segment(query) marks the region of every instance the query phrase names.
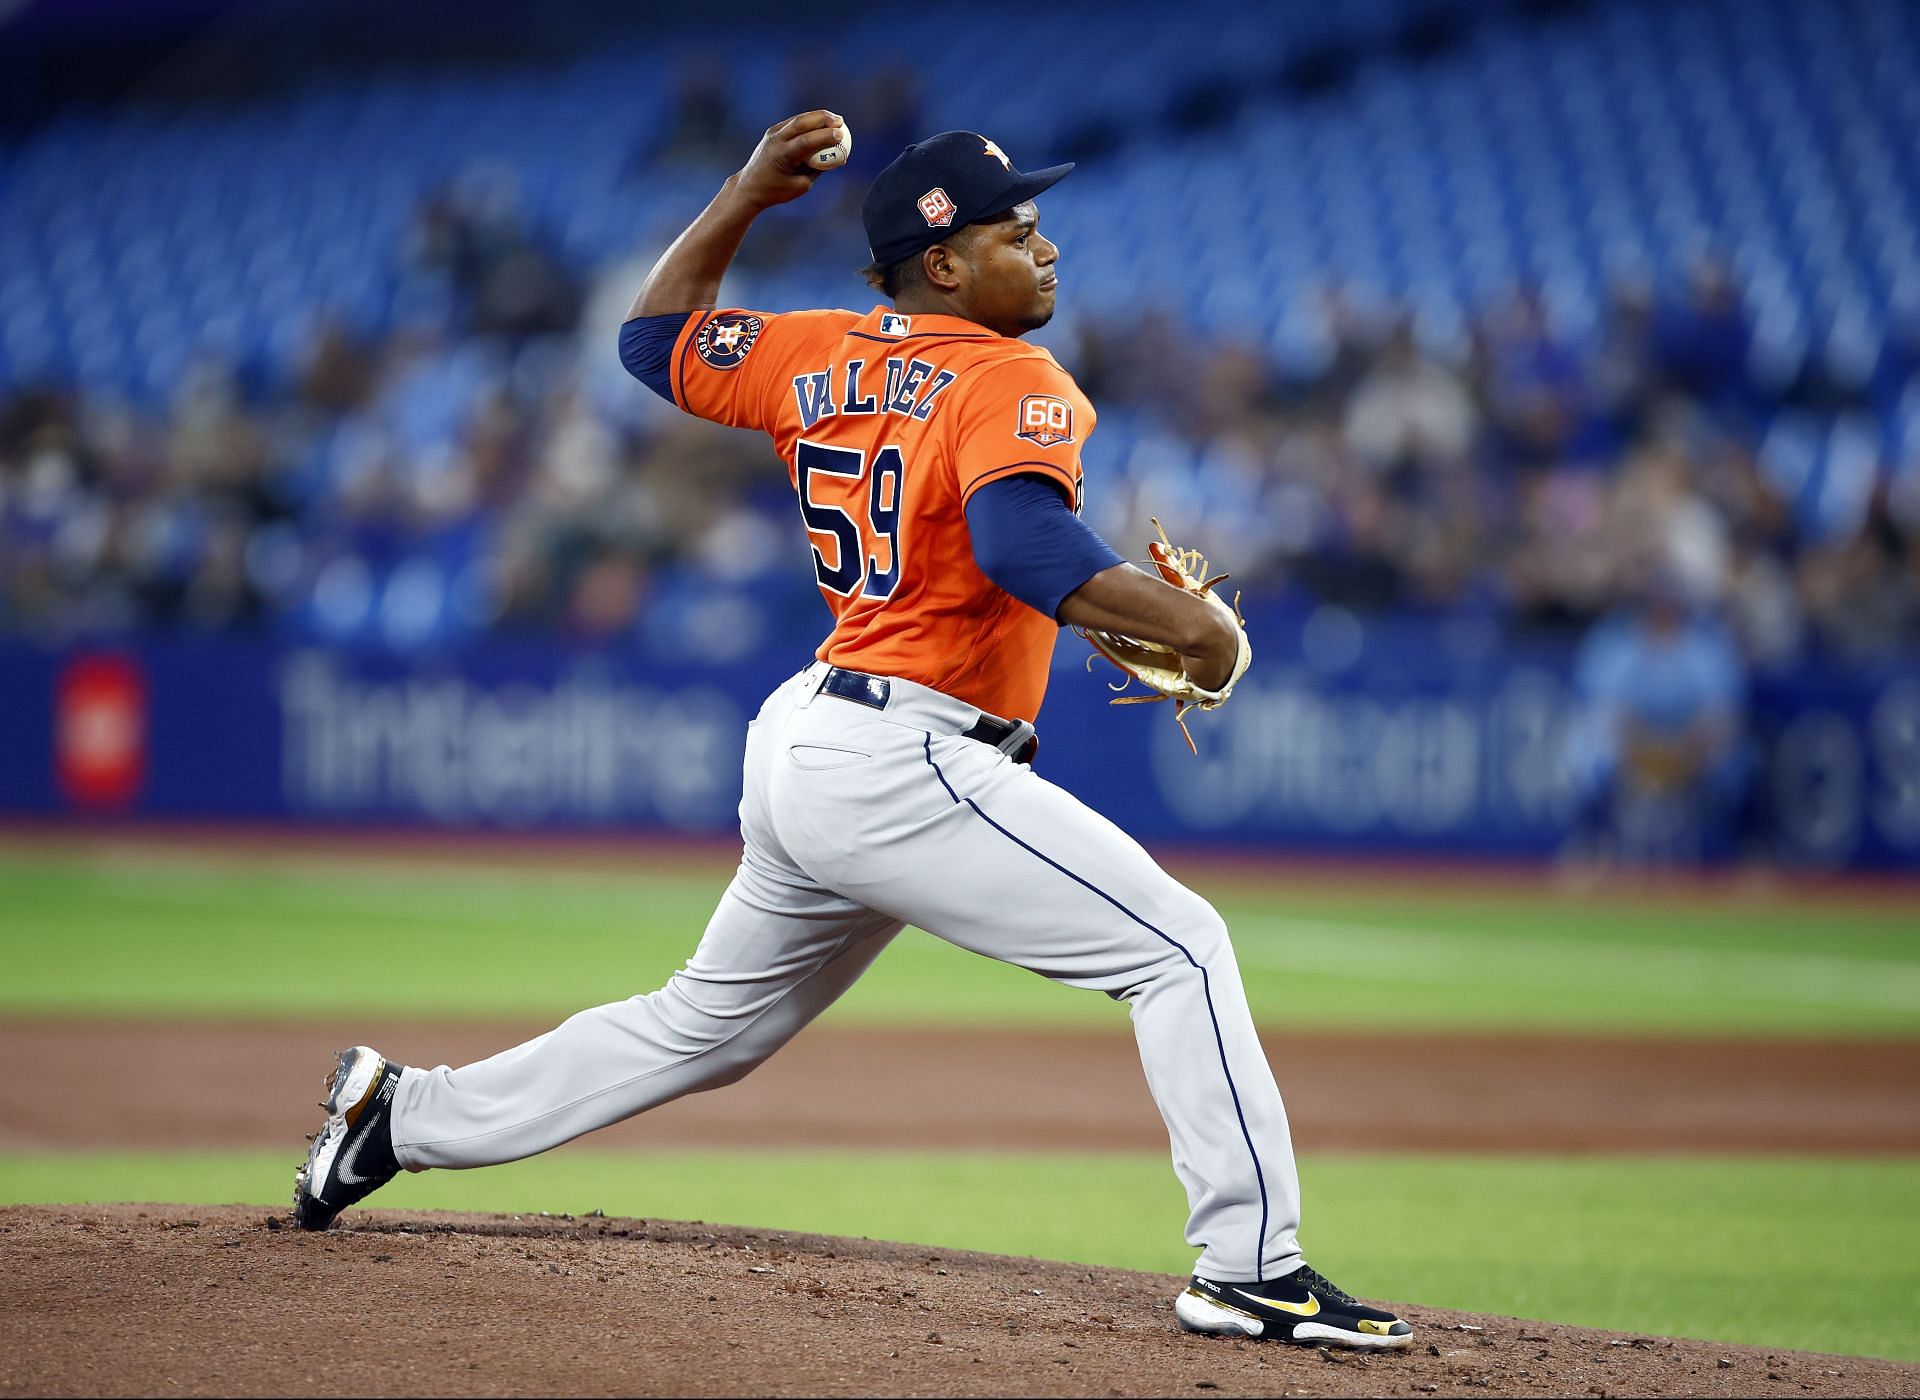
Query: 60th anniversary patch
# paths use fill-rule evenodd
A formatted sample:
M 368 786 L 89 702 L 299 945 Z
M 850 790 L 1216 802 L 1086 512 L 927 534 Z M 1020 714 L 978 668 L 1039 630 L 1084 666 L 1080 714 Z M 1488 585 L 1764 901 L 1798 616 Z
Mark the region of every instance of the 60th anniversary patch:
M 732 369 L 742 361 L 752 348 L 764 326 L 762 318 L 746 313 L 723 313 L 710 318 L 697 332 L 695 348 L 702 361 L 717 369 Z

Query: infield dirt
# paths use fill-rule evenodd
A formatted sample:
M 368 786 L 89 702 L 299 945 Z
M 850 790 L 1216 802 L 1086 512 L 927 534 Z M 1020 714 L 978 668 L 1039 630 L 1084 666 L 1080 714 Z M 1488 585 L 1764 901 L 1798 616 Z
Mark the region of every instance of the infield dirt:
M 1679 1151 L 1910 1154 L 1920 1152 L 1920 1040 L 1788 1041 L 1486 1034 L 1400 1035 L 1324 1032 L 1263 1035 L 1300 1143 L 1318 1150 L 1612 1152 Z M 709 1148 L 833 1147 L 1165 1151 L 1165 1131 L 1147 1093 L 1131 1035 L 948 1028 L 891 1029 L 815 1026 L 737 1086 L 681 1100 L 592 1136 L 593 1146 Z M 0 1023 L 0 1058 L 36 1072 L 0 1079 L 0 1151 L 292 1147 L 314 1128 L 311 1090 L 342 1044 L 368 1042 L 405 1064 L 468 1063 L 547 1030 L 545 1022 L 445 1023 L 364 1019 L 289 1023 L 29 1019 Z M 1391 1097 L 1347 1093 L 1355 1080 L 1396 1086 Z M 127 1065 L 168 1065 L 167 1075 L 128 1076 Z
M 954 1395 L 1196 1395 L 1910 1396 L 1920 1392 L 1920 1366 L 1647 1337 L 1404 1306 L 1418 1334 L 1410 1352 L 1373 1356 L 1184 1335 L 1173 1324 L 1174 1277 L 890 1244 L 663 1221 L 367 1212 L 329 1234 L 303 1235 L 263 1208 L 126 1205 L 0 1208 L 0 1393 L 64 1395 L 393 1394 Z

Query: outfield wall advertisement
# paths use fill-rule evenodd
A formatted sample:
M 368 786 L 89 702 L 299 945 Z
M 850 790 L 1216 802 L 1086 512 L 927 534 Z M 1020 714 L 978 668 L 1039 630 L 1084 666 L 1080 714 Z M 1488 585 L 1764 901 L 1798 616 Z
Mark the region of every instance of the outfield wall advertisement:
M 808 660 L 803 648 L 677 676 L 649 657 L 546 645 L 494 646 L 435 660 L 409 660 L 259 643 L 181 640 L 96 648 L 0 648 L 0 687 L 9 721 L 0 731 L 0 813 L 524 830 L 623 830 L 723 834 L 732 829 L 745 724 L 769 689 Z M 1576 817 L 1567 738 L 1577 719 L 1569 651 L 1436 643 L 1431 633 L 1375 629 L 1363 650 L 1302 646 L 1270 645 L 1226 709 L 1189 717 L 1199 754 L 1191 754 L 1166 707 L 1109 707 L 1111 669 L 1087 673 L 1078 641 L 1064 638 L 1042 724 L 1038 769 L 1146 840 L 1295 849 L 1545 856 L 1562 848 Z M 1776 857 L 1807 866 L 1920 869 L 1920 661 L 1849 672 L 1773 679 L 1754 686 L 1746 824 Z

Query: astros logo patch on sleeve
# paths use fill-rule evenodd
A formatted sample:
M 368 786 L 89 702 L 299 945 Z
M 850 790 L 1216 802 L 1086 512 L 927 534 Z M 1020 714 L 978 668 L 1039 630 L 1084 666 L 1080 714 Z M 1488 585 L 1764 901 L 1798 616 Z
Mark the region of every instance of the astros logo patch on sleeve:
M 1019 407 L 1019 426 L 1015 435 L 1045 448 L 1073 440 L 1073 408 L 1063 397 L 1033 393 L 1022 398 Z
M 717 369 L 732 369 L 741 362 L 752 348 L 764 325 L 761 317 L 740 313 L 725 313 L 710 318 L 697 333 L 695 350 L 704 362 Z

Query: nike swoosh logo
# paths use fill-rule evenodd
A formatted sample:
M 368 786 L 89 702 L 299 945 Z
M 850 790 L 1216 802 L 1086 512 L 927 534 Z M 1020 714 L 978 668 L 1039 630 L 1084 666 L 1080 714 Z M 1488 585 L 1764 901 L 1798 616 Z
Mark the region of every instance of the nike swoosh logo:
M 372 1178 L 358 1175 L 354 1170 L 359 1152 L 367 1139 L 364 1133 L 349 1145 L 341 1154 L 337 1163 L 337 1175 L 341 1184 L 349 1187 L 367 1183 Z
M 1235 1293 L 1242 1298 L 1261 1307 L 1283 1311 L 1304 1317 L 1315 1316 L 1320 1310 L 1320 1302 L 1317 1296 L 1310 1292 L 1306 1303 L 1295 1303 L 1262 1297 L 1235 1288 Z

